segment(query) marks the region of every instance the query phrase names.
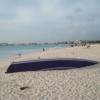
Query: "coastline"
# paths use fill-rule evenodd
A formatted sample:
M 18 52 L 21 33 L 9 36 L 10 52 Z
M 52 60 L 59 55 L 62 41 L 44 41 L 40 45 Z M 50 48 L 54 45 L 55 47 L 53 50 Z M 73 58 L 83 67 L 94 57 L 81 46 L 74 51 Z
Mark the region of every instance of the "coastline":
M 100 61 L 100 44 L 94 44 L 96 45 L 91 45 L 91 46 L 90 48 L 82 47 L 83 46 L 76 47 L 72 47 L 56 48 L 50 48 L 45 51 L 46 52 L 41 51 L 37 51 L 36 53 L 36 51 L 31 53 L 22 54 L 21 56 L 15 55 L 17 56 L 9 57 L 10 58 L 0 60 L 0 67 L 8 64 L 12 62 L 22 61 L 25 60 L 23 61 L 30 60 L 44 59 L 61 58 L 76 58 L 85 59 L 97 61 Z
M 75 69 L 63 70 L 57 71 L 59 70 L 49 71 L 37 71 L 16 73 L 6 74 L 5 73 L 8 67 L 7 63 L 5 63 L 0 69 L 0 100 L 33 100 L 33 98 L 36 100 L 67 100 L 65 99 L 72 100 L 99 100 L 100 92 L 100 64 L 95 65 L 83 68 Z M 80 58 L 92 60 L 100 61 L 100 45 L 93 45 L 90 48 L 82 47 L 61 48 L 59 49 L 50 49 L 44 52 L 40 52 L 27 54 L 23 55 L 22 56 L 21 58 L 17 58 L 15 61 L 27 60 L 34 59 L 38 59 L 38 57 L 39 55 L 41 59 L 50 58 L 66 58 L 64 57 L 71 58 Z M 20 89 L 24 87 L 27 87 L 23 90 Z M 3 61 L 2 64 L 4 63 Z
M 15 61 L 25 60 L 40 59 L 38 58 L 42 59 L 57 58 L 77 58 L 86 59 L 100 61 L 100 45 L 96 45 L 98 44 L 94 45 L 90 45 L 92 46 L 89 48 L 83 47 L 81 46 L 77 47 L 73 47 L 59 48 L 51 48 L 45 51 L 46 52 L 40 51 L 42 52 L 36 52 L 25 54 L 20 57 L 15 59 Z

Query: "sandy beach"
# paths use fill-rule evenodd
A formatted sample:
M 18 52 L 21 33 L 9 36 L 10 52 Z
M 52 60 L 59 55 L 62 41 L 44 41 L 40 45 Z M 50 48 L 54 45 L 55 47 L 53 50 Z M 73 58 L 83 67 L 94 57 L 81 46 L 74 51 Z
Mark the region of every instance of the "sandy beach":
M 90 45 L 92 46 L 90 48 L 82 47 L 74 47 L 58 48 L 60 49 L 55 48 L 49 49 L 44 52 L 39 52 L 22 55 L 21 57 L 15 57 L 12 59 L 11 57 L 8 61 L 4 61 L 0 62 L 0 100 L 100 100 L 100 64 L 95 65 L 83 68 L 77 69 L 73 69 L 57 71 L 58 70 L 52 71 L 47 71 L 29 72 L 15 73 L 9 74 L 5 74 L 6 71 L 9 65 L 12 61 L 19 61 L 35 59 L 39 59 L 56 58 L 76 58 L 87 59 L 91 60 L 98 61 L 100 62 L 100 45 L 98 44 L 94 45 Z M 21 89 L 22 87 L 26 87 L 26 89 L 22 90 Z
M 29 60 L 34 59 L 36 59 L 41 58 L 39 59 L 54 58 L 80 58 L 92 60 L 100 61 L 100 45 L 91 45 L 91 47 L 89 48 L 79 46 L 81 47 L 73 47 L 59 48 L 60 49 L 56 48 L 53 48 L 49 49 L 44 52 L 40 52 L 32 53 L 24 55 L 23 55 L 20 57 L 16 57 L 15 56 L 14 61 L 28 60 L 31 59 Z

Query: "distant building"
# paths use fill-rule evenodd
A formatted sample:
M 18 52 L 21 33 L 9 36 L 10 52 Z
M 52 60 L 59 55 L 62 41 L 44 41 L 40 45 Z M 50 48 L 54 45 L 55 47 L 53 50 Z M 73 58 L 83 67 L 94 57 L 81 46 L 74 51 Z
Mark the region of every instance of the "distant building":
M 82 45 L 82 41 L 80 40 L 75 40 L 74 43 L 75 46 L 81 46 Z
M 0 46 L 8 46 L 10 44 L 6 43 L 0 43 Z

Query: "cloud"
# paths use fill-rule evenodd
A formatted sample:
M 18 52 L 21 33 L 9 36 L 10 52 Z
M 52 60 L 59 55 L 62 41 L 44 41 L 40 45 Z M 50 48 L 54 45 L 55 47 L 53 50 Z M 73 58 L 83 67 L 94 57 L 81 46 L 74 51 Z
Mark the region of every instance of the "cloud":
M 7 34 L 12 37 L 19 37 L 21 33 L 22 35 L 25 34 L 23 37 L 22 41 L 26 39 L 25 36 L 27 37 L 28 36 L 27 40 L 32 40 L 31 36 L 32 37 L 36 37 L 32 39 L 35 40 L 48 40 L 47 37 L 51 37 L 50 40 L 53 36 L 54 40 L 73 39 L 74 39 L 77 37 L 82 39 L 84 35 L 84 38 L 88 36 L 92 35 L 91 38 L 94 37 L 94 39 L 96 39 L 99 33 L 100 29 L 99 30 L 100 22 L 100 11 L 99 13 L 100 5 L 99 6 L 100 2 L 99 0 L 0 0 L 0 39 L 2 42 L 2 36 L 4 39 L 4 34 Z M 39 38 L 38 37 L 39 35 L 43 35 Z M 94 34 L 96 33 L 97 35 L 95 36 Z M 17 40 L 17 38 L 14 39 Z

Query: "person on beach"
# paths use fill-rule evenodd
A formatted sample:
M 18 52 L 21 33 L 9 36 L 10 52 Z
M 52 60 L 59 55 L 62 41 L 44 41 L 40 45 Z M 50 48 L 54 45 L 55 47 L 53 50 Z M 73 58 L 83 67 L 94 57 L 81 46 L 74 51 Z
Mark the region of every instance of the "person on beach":
M 21 56 L 23 54 L 19 53 L 18 56 Z
M 43 53 L 45 50 L 45 48 L 43 48 Z

